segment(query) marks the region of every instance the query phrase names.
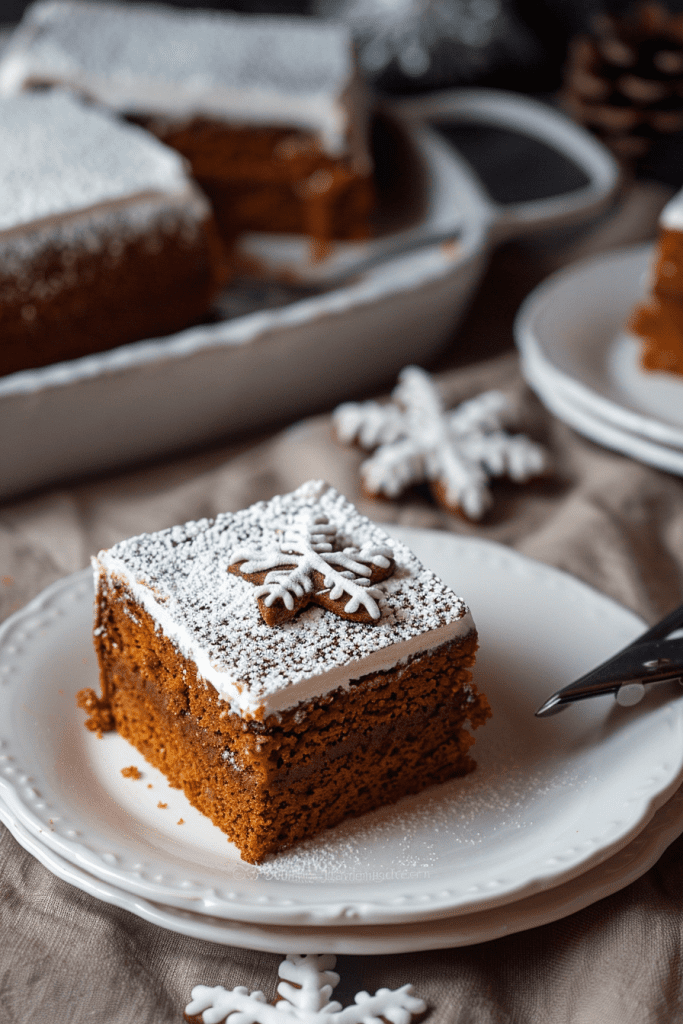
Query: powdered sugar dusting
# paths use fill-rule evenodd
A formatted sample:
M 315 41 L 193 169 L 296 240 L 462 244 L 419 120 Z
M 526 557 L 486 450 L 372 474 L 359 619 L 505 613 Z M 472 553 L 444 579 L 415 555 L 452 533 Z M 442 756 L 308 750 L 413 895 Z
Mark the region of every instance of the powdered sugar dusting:
M 110 114 L 85 105 L 63 92 L 25 94 L 4 99 L 0 103 L 0 230 L 18 228 L 46 218 L 75 214 L 92 207 L 160 193 L 176 196 L 187 191 L 189 183 L 181 157 L 141 129 L 119 122 Z
M 256 17 L 224 12 L 175 10 L 161 6 L 48 0 L 32 6 L 7 50 L 0 69 L 0 88 L 6 94 L 36 83 L 64 83 L 122 112 L 176 116 L 213 115 L 239 123 L 281 123 L 318 130 L 327 146 L 339 153 L 347 148 L 348 116 L 346 95 L 356 74 L 351 35 L 344 25 L 298 16 Z
M 343 823 L 272 857 L 258 868 L 260 876 L 295 883 L 395 881 L 402 878 L 429 878 L 432 871 L 442 867 L 445 845 L 452 849 L 455 857 L 485 846 L 488 852 L 498 836 L 510 851 L 514 850 L 517 836 L 535 825 L 529 816 L 531 806 L 542 819 L 546 802 L 551 813 L 553 803 L 563 791 L 588 785 L 593 781 L 567 766 L 523 766 L 513 754 L 500 752 L 490 764 L 480 764 L 475 772 L 463 778 L 455 779 Z M 368 850 L 372 850 L 377 869 L 375 875 L 368 868 Z
M 358 513 L 343 496 L 320 481 L 307 483 L 296 491 L 233 514 L 228 513 L 126 541 L 99 555 L 95 567 L 122 581 L 184 655 L 194 660 L 202 677 L 212 683 L 222 697 L 244 714 L 272 713 L 349 683 L 368 672 L 391 668 L 405 658 L 471 632 L 474 627 L 465 604 L 405 547 Z M 339 530 L 361 546 L 392 547 L 397 568 L 390 578 L 377 584 L 381 619 L 373 625 L 349 621 L 316 607 L 304 610 L 296 619 L 271 628 L 262 621 L 251 583 L 227 572 L 232 551 L 249 545 L 264 546 L 280 531 L 299 530 L 314 513 L 325 515 Z

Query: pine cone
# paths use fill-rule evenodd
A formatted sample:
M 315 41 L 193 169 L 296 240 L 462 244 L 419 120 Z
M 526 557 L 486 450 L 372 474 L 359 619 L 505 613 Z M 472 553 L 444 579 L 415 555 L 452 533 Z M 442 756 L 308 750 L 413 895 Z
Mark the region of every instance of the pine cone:
M 595 19 L 592 35 L 577 36 L 570 44 L 561 97 L 564 107 L 575 119 L 598 135 L 617 157 L 628 162 L 644 156 L 658 137 L 683 131 L 683 15 L 671 13 L 657 3 L 642 3 L 624 17 L 603 14 Z

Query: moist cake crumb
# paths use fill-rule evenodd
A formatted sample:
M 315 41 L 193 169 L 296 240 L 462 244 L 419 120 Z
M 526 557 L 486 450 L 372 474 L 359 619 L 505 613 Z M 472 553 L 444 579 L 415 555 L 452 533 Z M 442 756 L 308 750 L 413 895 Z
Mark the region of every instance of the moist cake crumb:
M 106 697 L 99 698 L 91 688 L 81 689 L 77 695 L 77 706 L 86 711 L 88 716 L 84 723 L 87 729 L 96 733 L 98 738 L 102 738 L 103 732 L 111 731 L 115 726 L 109 702 Z

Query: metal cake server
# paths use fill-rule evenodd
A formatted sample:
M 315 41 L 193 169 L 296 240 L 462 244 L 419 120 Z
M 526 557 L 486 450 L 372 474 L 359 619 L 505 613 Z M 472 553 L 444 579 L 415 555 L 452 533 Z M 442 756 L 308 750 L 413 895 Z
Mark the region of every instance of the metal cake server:
M 553 694 L 535 713 L 536 717 L 548 717 L 562 711 L 572 703 L 603 694 L 614 693 L 618 702 L 623 706 L 630 706 L 638 703 L 644 694 L 646 685 L 668 681 L 677 681 L 683 685 L 683 635 L 672 635 L 683 630 L 683 605 L 681 605 L 622 650 L 596 668 Z

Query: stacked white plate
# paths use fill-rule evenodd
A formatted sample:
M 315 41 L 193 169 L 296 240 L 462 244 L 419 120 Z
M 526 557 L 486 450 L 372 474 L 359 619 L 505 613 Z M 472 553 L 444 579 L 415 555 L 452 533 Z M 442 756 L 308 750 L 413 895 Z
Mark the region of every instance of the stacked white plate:
M 643 370 L 639 364 L 640 342 L 624 330 L 629 314 L 647 287 L 651 248 L 640 246 L 616 251 L 578 263 L 550 277 L 529 296 L 518 314 L 515 330 L 524 375 L 548 409 L 579 432 L 602 445 L 669 472 L 683 476 L 683 376 Z
M 497 545 L 450 534 L 391 528 L 471 604 L 482 640 L 475 678 L 490 699 L 495 714 L 476 740 L 477 771 L 341 825 L 276 856 L 258 868 L 244 863 L 223 835 L 116 733 L 99 738 L 86 731 L 74 695 L 83 686 L 97 687 L 97 668 L 92 650 L 92 580 L 88 570 L 58 582 L 0 628 L 0 817 L 19 841 L 53 873 L 94 896 L 171 930 L 218 942 L 274 952 L 383 953 L 464 945 L 508 934 L 563 917 L 619 889 L 643 873 L 683 829 L 683 692 L 664 685 L 628 710 L 606 697 L 591 700 L 551 719 L 535 719 L 534 710 L 551 693 L 628 643 L 644 629 L 638 617 L 570 576 Z M 133 764 L 143 773 L 140 779 L 125 778 L 120 771 Z

